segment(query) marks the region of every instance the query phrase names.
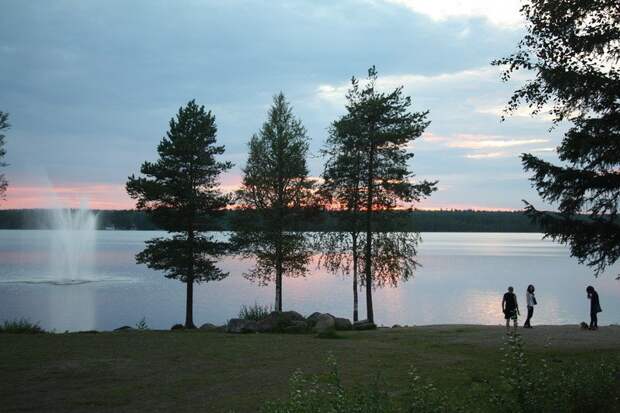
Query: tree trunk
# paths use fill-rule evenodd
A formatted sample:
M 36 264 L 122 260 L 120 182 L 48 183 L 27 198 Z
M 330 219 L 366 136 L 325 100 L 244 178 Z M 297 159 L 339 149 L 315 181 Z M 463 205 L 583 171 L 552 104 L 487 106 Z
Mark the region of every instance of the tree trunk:
M 186 302 L 186 311 L 185 324 L 185 328 L 190 329 L 196 328 L 193 321 L 193 279 L 189 279 L 186 283 L 187 287 Z
M 185 329 L 194 329 L 195 327 L 193 320 L 193 295 L 194 273 L 194 238 L 193 217 L 190 221 L 188 230 L 189 254 L 189 270 L 187 275 L 187 279 L 186 302 L 186 308 Z
M 280 231 L 278 235 L 278 240 L 276 246 L 276 278 L 275 283 L 276 287 L 275 306 L 274 310 L 278 312 L 282 312 L 282 277 L 283 273 L 282 254 L 282 247 L 281 242 L 282 232 Z
M 358 268 L 357 236 L 358 236 L 357 232 L 352 232 L 352 242 L 353 264 L 353 321 L 356 322 L 358 321 Z
M 372 298 L 372 226 L 373 199 L 374 169 L 374 157 L 375 147 L 373 142 L 371 142 L 370 148 L 368 174 L 367 185 L 368 186 L 366 208 L 366 223 L 365 268 L 365 278 L 367 313 L 367 318 L 368 322 L 374 323 L 374 316 Z

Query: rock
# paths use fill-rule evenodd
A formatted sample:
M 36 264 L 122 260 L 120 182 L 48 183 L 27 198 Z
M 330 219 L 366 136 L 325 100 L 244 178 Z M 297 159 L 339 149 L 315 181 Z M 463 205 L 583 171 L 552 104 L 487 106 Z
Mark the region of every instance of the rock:
M 314 327 L 314 331 L 319 334 L 322 335 L 328 334 L 336 330 L 335 318 L 329 314 L 321 314 L 318 318 Z
M 258 326 L 256 321 L 250 320 L 240 319 L 237 318 L 229 320 L 227 326 L 226 331 L 230 333 L 254 333 L 258 331 Z
M 287 327 L 295 326 L 297 322 L 302 322 L 306 323 L 306 319 L 300 314 L 294 311 L 278 312 L 274 311 L 257 323 L 258 332 L 284 332 Z
M 315 312 L 308 316 L 306 320 L 310 328 L 313 328 L 316 323 L 318 319 L 318 318 L 323 314 L 319 312 Z
M 281 316 L 287 320 L 294 321 L 306 321 L 306 320 L 300 313 L 293 311 L 287 311 L 279 313 Z
M 274 332 L 278 330 L 278 323 L 279 321 L 277 316 L 272 314 L 257 322 L 257 332 L 263 333 Z
M 289 326 L 284 327 L 283 330 L 284 333 L 295 333 L 297 334 L 306 332 L 308 328 L 306 321 L 293 321 L 293 324 Z
M 340 331 L 345 330 L 350 330 L 352 329 L 352 325 L 349 319 L 345 318 L 338 318 L 338 317 L 334 319 L 335 321 L 335 329 Z
M 116 332 L 124 332 L 136 330 L 134 328 L 126 325 L 115 329 L 113 330 Z
M 353 329 L 356 330 L 373 330 L 377 328 L 377 326 L 373 323 L 366 320 L 362 320 L 353 324 Z
M 185 327 L 181 324 L 176 324 L 171 327 L 171 329 L 172 331 L 177 330 L 183 330 Z
M 198 327 L 202 330 L 207 331 L 217 331 L 219 327 L 211 323 L 206 323 Z

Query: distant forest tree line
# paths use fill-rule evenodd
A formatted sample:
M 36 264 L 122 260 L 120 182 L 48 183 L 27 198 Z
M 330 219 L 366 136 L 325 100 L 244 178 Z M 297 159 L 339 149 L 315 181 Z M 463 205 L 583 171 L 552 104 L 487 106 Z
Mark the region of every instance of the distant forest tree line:
M 388 232 L 399 231 L 410 232 L 541 232 L 542 228 L 535 224 L 521 211 L 432 210 L 404 210 L 377 213 L 379 224 L 377 230 Z M 98 229 L 133 230 L 161 230 L 144 212 L 132 210 L 94 210 L 98 218 L 97 223 Z M 334 211 L 320 211 L 308 214 L 304 218 L 290 224 L 286 229 L 292 231 L 314 231 L 318 232 L 339 231 L 346 231 L 350 229 L 350 222 L 344 212 Z M 0 210 L 0 229 L 50 229 L 49 210 L 39 209 L 17 209 L 13 210 Z M 199 219 L 199 229 L 205 231 L 234 231 L 246 220 L 255 218 L 250 211 L 239 211 L 232 210 L 222 212 L 218 216 Z

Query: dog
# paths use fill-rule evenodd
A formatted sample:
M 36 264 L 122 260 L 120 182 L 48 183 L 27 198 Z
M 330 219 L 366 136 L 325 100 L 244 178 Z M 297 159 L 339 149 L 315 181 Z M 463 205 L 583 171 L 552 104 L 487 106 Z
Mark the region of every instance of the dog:
M 583 330 L 589 330 L 589 325 L 585 322 L 581 322 L 580 324 L 580 328 Z

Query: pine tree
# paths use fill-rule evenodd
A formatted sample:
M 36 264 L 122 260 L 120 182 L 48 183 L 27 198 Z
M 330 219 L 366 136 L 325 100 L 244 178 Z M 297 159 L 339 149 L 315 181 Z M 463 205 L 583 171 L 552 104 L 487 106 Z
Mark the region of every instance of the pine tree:
M 141 177 L 130 176 L 126 185 L 127 191 L 132 198 L 137 199 L 137 208 L 148 213 L 156 224 L 173 235 L 168 238 L 157 238 L 147 241 L 147 246 L 136 258 L 138 263 L 146 264 L 150 268 L 164 271 L 167 278 L 178 279 L 186 284 L 186 307 L 185 328 L 195 328 L 193 317 L 193 287 L 195 283 L 220 280 L 228 276 L 216 266 L 215 258 L 223 254 L 226 249 L 225 243 L 219 242 L 201 232 L 199 223 L 227 205 L 230 199 L 219 191 L 218 177 L 222 172 L 232 167 L 231 163 L 217 161 L 215 157 L 224 153 L 224 146 L 217 146 L 215 117 L 193 101 L 180 108 L 175 118 L 170 119 L 169 130 L 158 146 L 159 159 L 155 162 L 144 162 L 141 167 Z
M 5 142 L 4 140 L 5 136 L 2 131 L 7 129 L 11 126 L 8 122 L 8 113 L 0 111 L 0 168 L 6 167 L 8 165 L 2 161 L 6 154 L 6 149 L 4 148 Z M 5 173 L 0 173 L 0 200 L 5 199 L 8 183 L 4 174 Z
M 344 115 L 331 125 L 327 142 L 322 152 L 327 158 L 322 176 L 323 180 L 318 192 L 323 205 L 329 209 L 336 209 L 345 212 L 340 216 L 345 219 L 348 232 L 322 232 L 317 235 L 317 246 L 322 252 L 319 264 L 333 273 L 343 272 L 352 274 L 353 303 L 353 319 L 355 323 L 359 319 L 358 302 L 358 275 L 362 267 L 360 257 L 363 246 L 360 238 L 362 232 L 361 211 L 364 206 L 364 189 L 363 168 L 366 159 L 364 149 L 358 142 L 359 137 L 358 124 L 352 120 L 350 115 Z
M 359 186 L 363 211 L 363 228 L 365 233 L 364 248 L 364 283 L 366 291 L 367 317 L 368 322 L 374 322 L 372 295 L 372 288 L 383 283 L 377 277 L 387 273 L 377 272 L 373 275 L 373 259 L 383 247 L 392 252 L 415 250 L 415 245 L 405 248 L 402 243 L 392 238 L 383 237 L 383 244 L 373 245 L 373 232 L 377 231 L 378 223 L 374 211 L 395 209 L 401 203 L 411 203 L 430 195 L 436 188 L 436 182 L 422 181 L 417 183 L 413 181 L 414 176 L 408 166 L 414 155 L 407 150 L 412 141 L 421 136 L 428 124 L 427 118 L 428 112 L 410 112 L 411 98 L 403 95 L 403 88 L 399 87 L 389 93 L 379 92 L 376 88 L 377 72 L 374 66 L 369 69 L 367 83 L 362 87 L 354 77 L 347 95 L 347 113 L 342 120 L 347 125 L 343 127 L 346 137 L 343 142 L 344 153 L 350 158 L 355 158 L 355 154 L 360 153 Z M 412 242 L 417 243 L 417 236 L 407 238 Z M 405 264 L 402 269 L 410 268 Z
M 309 139 L 301 121 L 294 117 L 292 109 L 282 93 L 275 96 L 266 121 L 258 133 L 252 136 L 249 145 L 249 157 L 243 172 L 242 188 L 238 191 L 238 197 L 241 207 L 251 211 L 261 222 L 260 228 L 249 228 L 245 231 L 238 231 L 233 238 L 237 247 L 246 254 L 253 255 L 257 258 L 257 266 L 245 276 L 264 284 L 274 281 L 276 293 L 275 300 L 275 311 L 282 311 L 282 276 L 296 277 L 305 275 L 310 253 L 303 235 L 284 231 L 300 210 L 309 204 L 312 198 L 311 190 L 314 184 L 308 177 L 306 158 L 309 146 Z
M 570 126 L 557 150 L 561 164 L 555 164 L 530 154 L 522 154 L 523 170 L 534 173 L 530 179 L 542 199 L 557 206 L 558 213 L 541 211 L 525 201 L 527 215 L 544 228 L 545 236 L 570 246 L 572 256 L 592 267 L 597 277 L 620 257 L 620 223 L 617 216 L 620 191 L 620 70 L 618 64 L 620 57 L 620 3 L 616 0 L 530 0 L 520 9 L 527 22 L 527 33 L 518 45 L 517 51 L 508 57 L 496 60 L 493 64 L 507 67 L 501 78 L 506 81 L 519 71 L 533 72 L 535 77 L 516 90 L 508 103 L 507 114 L 512 113 L 522 105 L 528 105 L 535 115 L 548 107 L 556 125 L 566 120 Z

